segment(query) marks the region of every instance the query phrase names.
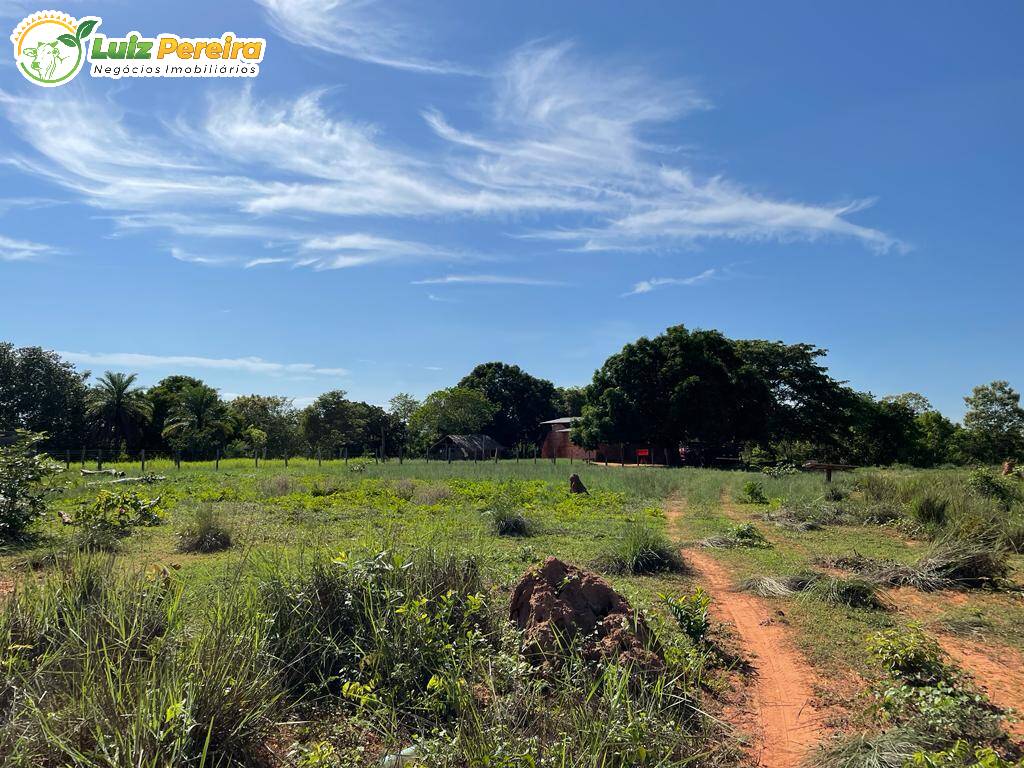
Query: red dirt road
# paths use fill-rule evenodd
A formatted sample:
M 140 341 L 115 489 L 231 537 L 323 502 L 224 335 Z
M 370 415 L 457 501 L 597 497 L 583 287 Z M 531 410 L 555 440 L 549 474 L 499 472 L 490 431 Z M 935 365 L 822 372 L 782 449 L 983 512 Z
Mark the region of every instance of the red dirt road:
M 815 676 L 801 655 L 791 645 L 787 629 L 774 621 L 775 612 L 760 598 L 735 591 L 730 571 L 713 558 L 698 550 L 685 550 L 684 555 L 712 596 L 712 610 L 718 619 L 732 625 L 751 660 L 754 672 L 749 691 L 748 711 L 740 712 L 738 719 L 743 725 L 750 723 L 755 741 L 751 752 L 752 764 L 765 768 L 795 768 L 828 735 L 821 716 L 812 706 Z M 680 506 L 672 504 L 666 512 L 671 522 L 684 513 Z

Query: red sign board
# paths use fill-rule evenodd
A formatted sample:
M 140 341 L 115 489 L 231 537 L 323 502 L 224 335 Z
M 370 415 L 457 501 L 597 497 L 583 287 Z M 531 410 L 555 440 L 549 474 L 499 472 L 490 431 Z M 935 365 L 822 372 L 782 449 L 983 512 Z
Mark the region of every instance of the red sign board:
M 637 449 L 636 451 L 636 455 L 639 456 L 649 456 L 649 449 L 643 448 L 645 449 Z

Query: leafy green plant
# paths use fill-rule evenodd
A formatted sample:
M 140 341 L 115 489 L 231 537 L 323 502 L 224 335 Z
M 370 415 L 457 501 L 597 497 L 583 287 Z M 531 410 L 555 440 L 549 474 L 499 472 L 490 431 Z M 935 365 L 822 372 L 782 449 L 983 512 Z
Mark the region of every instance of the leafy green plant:
M 60 490 L 51 483 L 51 479 L 62 470 L 61 466 L 38 452 L 39 447 L 45 436 L 18 430 L 14 443 L 0 450 L 0 540 L 16 538 L 24 533 L 29 526 L 46 511 L 46 498 Z
M 702 546 L 713 548 L 729 548 L 738 547 L 768 549 L 772 547 L 771 543 L 753 523 L 746 523 L 735 526 L 726 534 L 707 538 L 701 541 Z
M 765 493 L 761 483 L 753 480 L 749 480 L 744 482 L 738 501 L 742 503 L 759 504 L 767 504 L 769 500 Z
M 983 467 L 978 467 L 971 472 L 966 482 L 967 488 L 977 496 L 993 500 L 1006 510 L 1009 510 L 1013 503 L 1021 499 L 1022 492 L 1019 483 L 1011 479 L 1002 477 Z
M 698 585 L 693 593 L 676 597 L 660 594 L 659 598 L 668 609 L 684 634 L 695 644 L 700 644 L 704 642 L 711 625 L 710 611 L 711 597 Z
M 973 746 L 963 740 L 958 740 L 951 748 L 940 751 L 918 751 L 907 762 L 904 768 L 1022 768 L 1024 761 L 1018 760 L 1013 761 L 1002 758 L 992 747 L 982 746 Z

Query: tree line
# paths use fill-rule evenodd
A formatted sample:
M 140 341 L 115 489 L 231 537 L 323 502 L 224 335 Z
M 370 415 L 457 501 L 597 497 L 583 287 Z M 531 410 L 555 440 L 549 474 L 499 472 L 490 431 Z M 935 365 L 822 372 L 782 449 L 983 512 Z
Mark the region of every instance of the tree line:
M 286 397 L 252 394 L 225 401 L 213 387 L 193 376 L 171 375 L 149 388 L 138 387 L 136 375 L 109 371 L 93 379 L 50 350 L 0 343 L 0 434 L 18 429 L 44 433 L 50 451 L 86 446 L 111 452 L 179 453 L 187 458 L 245 456 L 261 451 L 273 456 L 401 453 L 420 455 L 445 434 L 486 433 L 504 446 L 529 450 L 543 438 L 540 421 L 574 415 L 573 440 L 590 449 L 621 443 L 662 447 L 674 462 L 681 454 L 699 463 L 724 455 L 740 455 L 748 464 L 764 465 L 820 459 L 864 465 L 906 464 L 920 466 L 1001 461 L 1024 454 L 1024 414 L 1018 393 L 1004 380 L 978 386 L 965 399 L 967 411 L 962 423 L 955 423 L 934 409 L 923 395 L 912 392 L 878 398 L 832 378 L 823 363 L 827 351 L 809 344 L 730 339 L 719 332 L 674 326 L 655 338 L 641 338 L 609 357 L 586 387 L 560 387 L 501 361 L 479 364 L 454 386 L 431 393 L 421 401 L 408 394 L 398 394 L 384 407 L 350 399 L 342 389 L 326 392 L 305 408 L 298 408 Z

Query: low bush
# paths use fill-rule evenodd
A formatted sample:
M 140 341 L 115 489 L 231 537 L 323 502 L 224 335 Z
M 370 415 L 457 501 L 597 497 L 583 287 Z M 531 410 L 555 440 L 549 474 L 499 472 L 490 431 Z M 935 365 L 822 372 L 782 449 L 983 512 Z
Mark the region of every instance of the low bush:
M 134 489 L 120 489 L 112 490 L 102 489 L 91 503 L 82 503 L 71 518 L 72 524 L 78 528 L 74 541 L 79 549 L 94 549 L 102 551 L 114 551 L 118 549 L 120 540 L 130 534 L 134 528 L 159 525 L 163 520 L 160 498 L 151 499 Z
M 60 465 L 37 452 L 44 436 L 18 430 L 14 442 L 8 446 L 0 448 L 0 541 L 20 537 L 36 519 L 43 515 L 46 509 L 46 499 L 60 489 L 52 483 L 52 478 L 63 469 Z
M 289 578 L 276 568 L 263 580 L 260 601 L 272 621 L 268 630 L 269 647 L 282 666 L 285 685 L 292 692 L 314 697 L 336 693 L 362 706 L 381 706 L 413 715 L 438 714 L 450 704 L 451 691 L 442 684 L 463 674 L 460 670 L 487 633 L 490 619 L 483 596 L 483 584 L 475 560 L 425 551 L 408 558 L 384 551 L 372 557 L 342 555 L 331 561 L 317 560 L 305 572 Z
M 669 610 L 682 632 L 696 645 L 703 643 L 711 626 L 710 611 L 711 598 L 699 585 L 692 594 L 673 597 L 663 594 L 659 596 L 663 603 Z
M 176 548 L 179 552 L 188 553 L 207 553 L 225 550 L 233 546 L 233 539 L 231 531 L 224 523 L 212 504 L 203 504 L 196 508 L 188 525 L 178 532 Z
M 989 746 L 973 746 L 962 740 L 958 740 L 953 746 L 948 749 L 940 751 L 918 751 L 906 764 L 906 768 L 1024 768 L 1024 761 L 1005 759 Z
M 972 471 L 966 482 L 967 488 L 974 494 L 979 497 L 992 500 L 999 504 L 1003 509 L 1008 511 L 1015 502 L 1020 500 L 1022 496 L 1021 485 L 1018 481 L 998 475 L 987 468 L 979 467 Z
M 661 530 L 648 523 L 635 521 L 627 524 L 613 545 L 599 556 L 598 567 L 610 573 L 625 573 L 637 574 L 684 570 L 684 563 L 676 548 Z
M 532 531 L 532 526 L 522 508 L 524 502 L 523 493 L 518 484 L 512 481 L 508 481 L 500 485 L 490 504 L 489 508 L 482 513 L 489 518 L 490 524 L 494 533 L 504 536 L 528 536 Z
M 881 663 L 887 677 L 875 686 L 876 708 L 883 722 L 909 726 L 936 735 L 942 744 L 964 738 L 974 741 L 988 741 L 1002 737 L 1003 713 L 991 705 L 959 669 L 947 663 L 937 643 L 922 632 L 919 627 L 913 626 L 881 632 L 869 638 L 869 648 Z
M 761 483 L 753 480 L 749 480 L 744 482 L 739 496 L 737 500 L 741 503 L 758 504 L 767 504 L 769 500 L 765 493 Z
M 712 548 L 771 548 L 771 544 L 761 531 L 751 522 L 734 527 L 726 534 L 707 538 L 701 541 L 702 546 Z

